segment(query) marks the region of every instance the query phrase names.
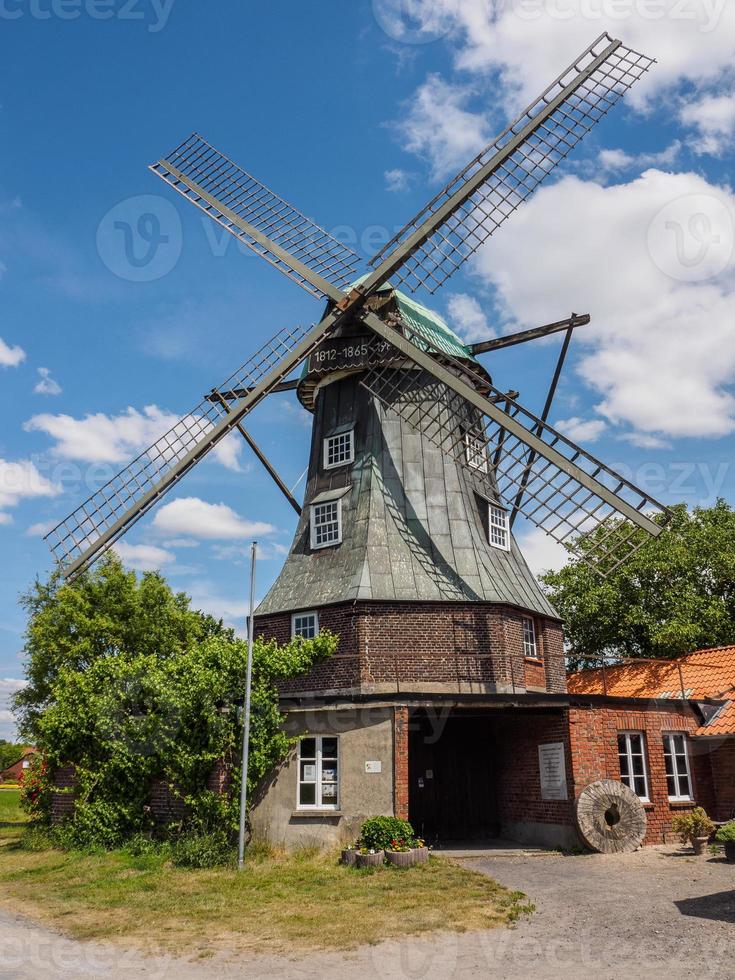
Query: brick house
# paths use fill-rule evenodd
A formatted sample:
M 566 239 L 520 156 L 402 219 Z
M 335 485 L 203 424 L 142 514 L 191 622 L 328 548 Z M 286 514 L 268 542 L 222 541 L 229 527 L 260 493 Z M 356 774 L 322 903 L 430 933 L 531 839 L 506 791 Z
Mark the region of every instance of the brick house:
M 29 747 L 24 749 L 19 759 L 0 773 L 0 782 L 18 782 L 21 778 L 26 769 L 28 769 L 33 758 L 37 754 L 35 748 Z
M 671 661 L 639 660 L 601 669 L 579 671 L 568 678 L 569 691 L 579 694 L 606 694 L 611 696 L 662 700 L 681 699 L 704 706 L 701 723 L 689 731 L 690 753 L 699 776 L 698 799 L 716 821 L 735 819 L 735 645 L 717 648 L 700 650 Z M 653 751 L 649 740 L 647 752 L 660 758 L 648 760 L 651 767 L 661 763 L 657 739 Z M 674 773 L 669 770 L 667 777 L 669 783 L 673 781 Z
M 472 477 L 476 469 L 493 478 L 490 462 L 471 435 L 477 422 L 468 406 L 455 406 L 457 439 L 465 440 L 466 462 L 448 454 L 360 383 L 360 370 L 319 371 L 308 365 L 296 391 L 314 420 L 304 506 L 284 568 L 256 611 L 255 634 L 283 641 L 329 629 L 340 636 L 339 652 L 328 662 L 280 687 L 289 731 L 299 738 L 296 748 L 263 787 L 252 816 L 255 833 L 280 844 L 317 843 L 328 845 L 355 838 L 365 817 L 386 813 L 409 818 L 420 833 L 435 842 L 501 836 L 555 846 L 577 844 L 574 800 L 592 781 L 625 778 L 643 799 L 648 818 L 647 843 L 663 840 L 677 811 L 713 797 L 711 770 L 690 747 L 716 705 L 700 699 L 568 691 L 561 622 L 526 563 L 512 533 L 510 514 Z M 390 301 L 437 336 L 437 345 L 463 359 L 472 354 L 439 317 L 395 290 Z M 410 396 L 418 411 L 436 401 L 436 382 L 427 374 L 412 374 Z M 666 769 L 677 765 L 675 793 L 667 793 Z M 644 782 L 634 778 L 646 743 Z

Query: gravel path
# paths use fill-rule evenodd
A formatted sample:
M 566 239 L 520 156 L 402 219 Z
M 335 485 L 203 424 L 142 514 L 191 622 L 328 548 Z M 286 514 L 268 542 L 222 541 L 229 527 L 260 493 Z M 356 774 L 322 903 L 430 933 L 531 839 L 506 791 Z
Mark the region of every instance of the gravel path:
M 348 953 L 312 954 L 304 958 L 220 954 L 195 961 L 128 951 L 119 947 L 72 941 L 11 913 L 0 911 L 0 976 L 5 980 L 48 980 L 91 977 L 118 980 L 141 977 L 151 980 L 221 980 L 268 977 L 277 980 L 345 980 L 409 980 L 463 978 L 591 978 L 595 980 L 709 978 L 733 980 L 735 971 L 735 867 L 719 859 L 696 859 L 666 846 L 624 856 L 492 855 L 459 861 L 527 894 L 538 911 L 514 928 L 477 933 L 445 934 L 387 942 Z

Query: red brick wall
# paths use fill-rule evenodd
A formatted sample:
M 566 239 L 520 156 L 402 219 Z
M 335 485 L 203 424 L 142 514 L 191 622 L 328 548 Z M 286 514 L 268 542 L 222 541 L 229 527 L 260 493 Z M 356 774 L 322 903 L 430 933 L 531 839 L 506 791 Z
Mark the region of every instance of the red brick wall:
M 674 709 L 659 708 L 647 701 L 640 707 L 622 708 L 599 706 L 569 709 L 569 723 L 575 798 L 589 783 L 602 779 L 620 779 L 617 739 L 618 731 L 643 731 L 646 737 L 650 803 L 645 805 L 648 822 L 646 844 L 660 843 L 672 839 L 671 822 L 675 813 L 692 808 L 696 803 L 670 803 L 668 798 L 663 747 L 663 732 L 692 732 L 697 728 L 698 722 L 693 713 L 682 713 Z M 701 798 L 706 803 L 710 795 L 705 772 L 694 764 L 696 757 L 692 756 L 692 766 L 695 798 Z
M 707 763 L 707 767 L 712 783 L 712 801 L 710 815 L 713 819 L 721 821 L 735 819 L 735 737 L 721 741 L 699 740 L 696 746 L 698 754 L 697 759 Z
M 394 816 L 403 819 L 408 819 L 409 805 L 409 712 L 407 707 L 401 706 L 394 709 Z
M 522 612 L 514 608 L 482 603 L 363 603 L 343 604 L 319 609 L 320 627 L 340 635 L 340 646 L 336 656 L 307 675 L 284 683 L 280 689 L 285 695 L 308 691 L 320 691 L 389 684 L 408 691 L 413 683 L 455 685 L 467 689 L 475 685 L 497 685 L 501 688 L 524 690 L 526 684 L 525 663 L 522 639 Z M 536 618 L 539 643 L 544 661 L 544 670 L 534 675 L 535 686 L 559 692 L 567 690 L 561 626 L 556 622 Z M 290 638 L 291 613 L 256 618 L 255 634 L 284 643 Z
M 543 661 L 526 658 L 524 665 L 525 686 L 528 688 L 537 688 L 542 690 L 546 690 L 546 673 L 545 666 Z
M 52 785 L 54 789 L 52 793 L 51 818 L 52 823 L 57 823 L 73 814 L 76 796 L 75 792 L 76 782 L 75 769 L 72 765 L 57 768 L 52 775 Z

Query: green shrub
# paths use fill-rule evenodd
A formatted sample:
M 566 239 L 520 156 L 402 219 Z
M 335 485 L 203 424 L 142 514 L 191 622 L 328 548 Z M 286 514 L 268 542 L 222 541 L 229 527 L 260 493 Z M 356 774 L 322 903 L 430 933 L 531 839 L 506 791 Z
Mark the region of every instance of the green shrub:
M 732 821 L 719 828 L 715 838 L 717 842 L 722 844 L 731 843 L 735 843 L 735 821 Z
M 715 829 L 715 825 L 708 816 L 705 810 L 700 807 L 696 807 L 692 811 L 675 816 L 672 822 L 672 832 L 679 834 L 683 843 L 690 843 L 696 838 L 709 837 Z
M 380 816 L 370 818 L 363 823 L 360 835 L 360 841 L 362 848 L 378 850 L 391 849 L 393 841 L 404 841 L 413 843 L 415 839 L 414 830 L 408 821 L 393 817 Z
M 175 866 L 190 868 L 211 868 L 231 863 L 234 856 L 234 850 L 226 834 L 216 831 L 204 834 L 187 833 L 183 835 L 172 844 L 171 851 L 172 862 Z

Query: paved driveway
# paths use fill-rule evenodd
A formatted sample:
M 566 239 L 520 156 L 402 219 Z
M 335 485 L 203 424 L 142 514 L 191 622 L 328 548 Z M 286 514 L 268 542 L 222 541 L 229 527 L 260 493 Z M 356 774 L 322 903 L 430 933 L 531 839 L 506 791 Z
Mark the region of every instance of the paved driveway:
M 360 948 L 348 954 L 313 954 L 303 958 L 264 957 L 244 954 L 235 959 L 221 954 L 194 962 L 166 956 L 151 956 L 114 947 L 70 941 L 14 915 L 0 912 L 0 977 L 15 980 L 98 977 L 113 980 L 143 977 L 152 980 L 225 980 L 243 978 L 355 980 L 442 980 L 452 978 L 591 978 L 595 980 L 709 978 L 733 980 L 735 971 L 735 866 L 718 859 L 694 859 L 673 848 L 652 848 L 634 855 L 567 857 L 554 854 L 494 854 L 460 862 L 525 892 L 537 907 L 536 913 L 513 929 L 409 939 Z

